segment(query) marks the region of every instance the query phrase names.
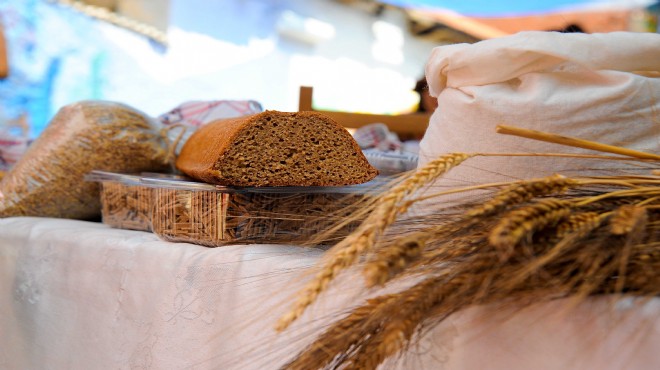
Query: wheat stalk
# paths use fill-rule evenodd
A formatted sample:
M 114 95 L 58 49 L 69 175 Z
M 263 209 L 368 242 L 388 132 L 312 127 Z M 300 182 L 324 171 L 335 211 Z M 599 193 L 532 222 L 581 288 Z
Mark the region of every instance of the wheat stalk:
M 394 222 L 398 213 L 404 211 L 413 199 L 402 205 L 404 196 L 389 199 L 390 211 L 370 214 L 385 219 L 380 223 L 373 219 L 353 238 L 368 237 L 352 256 L 352 263 L 365 252 L 374 251 L 364 270 L 369 285 L 400 282 L 408 287 L 394 294 L 386 294 L 371 300 L 341 321 L 335 323 L 292 363 L 304 364 L 294 369 L 326 367 L 348 369 L 374 369 L 386 359 L 403 352 L 422 330 L 471 305 L 492 303 L 524 305 L 564 297 L 575 297 L 576 304 L 590 295 L 618 293 L 652 296 L 660 292 L 660 194 L 659 178 L 649 176 L 621 176 L 565 179 L 555 176 L 544 179 L 513 183 L 483 205 L 464 205 L 465 212 L 459 215 L 447 213 Z M 587 141 L 587 148 L 634 156 L 643 161 L 657 161 L 660 157 L 653 154 L 603 147 Z M 428 227 L 412 232 L 408 229 L 414 220 Z M 544 197 L 550 195 L 563 195 L 569 188 L 577 191 L 560 199 Z M 467 189 L 498 187 L 503 185 L 482 184 Z M 559 143 L 577 146 L 576 142 L 560 137 Z M 387 227 L 390 238 L 381 237 Z M 408 278 L 418 282 L 410 287 Z
M 294 305 L 293 309 L 279 319 L 276 325 L 276 330 L 281 331 L 285 329 L 305 311 L 327 287 L 330 282 L 336 277 L 339 272 L 353 265 L 361 254 L 371 249 L 379 236 L 387 227 L 394 222 L 399 210 L 399 204 L 404 197 L 414 192 L 474 155 L 463 153 L 451 153 L 430 162 L 411 176 L 381 196 L 376 203 L 373 211 L 355 232 L 351 234 L 334 246 L 328 260 L 324 263 L 316 277 L 305 287 Z
M 354 309 L 345 317 L 339 320 L 318 337 L 314 342 L 309 345 L 307 349 L 298 356 L 282 367 L 282 369 L 293 370 L 298 370 L 319 369 L 325 367 L 342 355 L 343 349 L 349 347 L 357 346 L 364 340 L 364 336 L 376 329 L 378 323 L 374 321 L 370 321 L 369 318 L 379 314 L 381 310 L 386 309 L 390 310 L 389 303 L 397 297 L 392 294 L 369 299 L 365 304 Z M 388 313 L 381 313 L 385 315 Z
M 587 140 L 533 130 L 520 128 L 506 125 L 498 125 L 496 129 L 497 133 L 522 137 L 533 139 L 546 142 L 598 151 L 623 155 L 641 159 L 645 159 L 660 160 L 660 155 L 605 144 Z
M 418 257 L 427 240 L 449 231 L 448 225 L 441 225 L 395 241 L 394 243 L 381 249 L 373 259 L 365 266 L 364 271 L 366 278 L 367 286 L 382 285 L 398 272 L 402 270 L 413 260 Z M 497 212 L 511 205 L 521 203 L 540 195 L 564 193 L 569 187 L 578 186 L 579 182 L 557 174 L 538 180 L 524 181 L 510 186 L 503 190 L 496 196 L 486 203 L 467 212 L 465 217 L 469 218 L 482 217 Z M 414 202 L 410 200 L 401 208 L 400 212 Z M 496 183 L 489 186 L 497 186 Z

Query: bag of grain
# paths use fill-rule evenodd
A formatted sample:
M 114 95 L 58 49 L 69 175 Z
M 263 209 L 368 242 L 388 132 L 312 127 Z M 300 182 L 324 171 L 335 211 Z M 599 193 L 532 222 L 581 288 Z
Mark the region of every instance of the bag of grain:
M 99 101 L 83 101 L 63 107 L 56 115 L 45 130 L 31 145 L 28 150 L 0 182 L 0 217 L 23 216 L 37 216 L 82 219 L 92 219 L 100 216 L 99 183 L 84 181 L 84 176 L 92 170 L 102 170 L 120 172 L 160 171 L 168 168 L 167 146 L 156 125 L 144 114 L 128 106 L 116 103 Z
M 659 151 L 658 126 L 660 122 L 660 47 L 660 35 L 622 32 L 606 34 L 565 34 L 554 32 L 524 32 L 510 36 L 469 44 L 461 44 L 436 47 L 425 68 L 431 94 L 437 98 L 439 106 L 432 116 L 429 127 L 420 145 L 420 167 L 443 154 L 454 152 L 510 153 L 514 152 L 537 153 L 561 152 L 599 154 L 585 150 L 497 134 L 496 125 L 504 124 L 580 138 L 655 153 Z M 558 172 L 567 175 L 606 175 L 617 169 L 632 174 L 649 174 L 649 168 L 639 163 L 551 157 L 477 157 L 466 161 L 436 182 L 434 191 L 477 184 L 548 176 Z

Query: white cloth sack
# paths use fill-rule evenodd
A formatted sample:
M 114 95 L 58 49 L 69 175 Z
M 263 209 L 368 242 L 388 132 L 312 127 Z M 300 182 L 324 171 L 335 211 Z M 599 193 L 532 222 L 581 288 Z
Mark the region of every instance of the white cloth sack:
M 660 65 L 660 35 L 622 32 L 603 34 L 565 34 L 553 32 L 524 32 L 510 36 L 469 44 L 442 46 L 434 49 L 426 66 L 426 74 L 431 95 L 438 98 L 439 107 L 432 116 L 428 130 L 420 145 L 420 167 L 443 154 L 454 152 L 476 152 L 501 153 L 524 152 L 540 153 L 561 152 L 603 154 L 596 152 L 495 133 L 496 125 L 504 124 L 581 138 L 619 146 L 657 153 L 660 146 Z M 510 180 L 541 177 L 557 173 L 568 175 L 595 175 L 612 174 L 607 169 L 617 168 L 630 172 L 648 174 L 648 167 L 640 163 L 540 157 L 478 157 L 467 160 L 435 183 L 439 187 L 454 187 Z

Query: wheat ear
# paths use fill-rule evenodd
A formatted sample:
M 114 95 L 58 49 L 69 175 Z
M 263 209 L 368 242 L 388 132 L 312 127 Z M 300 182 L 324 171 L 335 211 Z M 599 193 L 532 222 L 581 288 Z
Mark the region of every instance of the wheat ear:
M 626 280 L 627 269 L 633 246 L 636 242 L 642 238 L 648 222 L 648 213 L 646 208 L 635 205 L 624 205 L 615 210 L 610 221 L 610 229 L 612 234 L 617 235 L 625 235 L 627 236 L 623 247 L 620 252 L 618 270 L 618 278 L 615 287 L 615 291 L 621 293 L 624 288 Z
M 451 238 L 456 232 L 468 230 L 476 221 L 469 219 L 461 219 L 439 225 L 425 228 L 395 240 L 389 244 L 378 249 L 370 260 L 364 266 L 363 273 L 366 279 L 367 287 L 372 287 L 378 285 L 383 285 L 409 266 L 413 262 L 420 258 L 429 241 L 436 241 L 443 238 Z
M 568 188 L 580 184 L 575 180 L 569 179 L 562 175 L 556 174 L 542 179 L 531 181 L 526 181 L 512 185 L 504 189 L 491 199 L 479 206 L 470 210 L 465 214 L 469 217 L 478 217 L 492 215 L 512 205 L 520 204 L 542 195 L 559 194 L 564 193 Z
M 485 276 L 474 275 L 477 271 L 481 271 L 492 263 L 492 259 L 479 255 L 464 256 L 462 262 L 449 267 L 442 267 L 436 266 L 434 273 L 424 280 L 402 292 L 396 294 L 397 299 L 389 303 L 391 309 L 387 311 L 388 315 L 371 316 L 370 320 L 379 322 L 378 330 L 371 332 L 360 346 L 351 350 L 350 355 L 344 362 L 347 366 L 343 368 L 372 370 L 376 369 L 388 358 L 402 353 L 412 341 L 415 334 L 420 333 L 424 326 L 432 320 L 440 321 L 457 311 L 472 304 L 480 304 L 492 299 L 492 295 L 485 294 L 482 301 L 478 296 L 479 290 L 491 291 L 493 280 Z M 492 269 L 486 274 L 492 277 L 498 274 Z
M 378 255 L 366 264 L 364 270 L 367 286 L 372 287 L 376 285 L 381 285 L 387 282 L 393 275 L 402 270 L 413 260 L 420 255 L 425 246 L 427 240 L 431 238 L 433 234 L 425 233 L 415 233 L 415 234 L 396 240 L 395 242 L 379 251 Z
M 354 309 L 345 317 L 336 321 L 303 351 L 299 353 L 296 357 L 281 368 L 288 370 L 304 370 L 321 368 L 325 367 L 342 355 L 345 348 L 359 345 L 364 339 L 365 335 L 377 329 L 378 323 L 368 319 L 376 315 L 387 315 L 382 309 L 388 309 L 392 301 L 396 299 L 396 295 L 386 295 L 377 297 L 370 299 L 364 304 Z
M 400 353 L 410 341 L 415 333 L 431 311 L 437 304 L 458 291 L 462 290 L 461 286 L 465 286 L 466 280 L 459 275 L 448 280 L 446 273 L 439 277 L 432 277 L 404 292 L 394 295 L 398 298 L 389 304 L 391 308 L 387 316 L 382 315 L 373 318 L 379 322 L 378 330 L 372 333 L 368 340 L 358 348 L 347 362 L 350 368 L 368 370 L 375 370 L 387 358 Z
M 538 272 L 545 266 L 551 263 L 573 246 L 578 242 L 594 232 L 611 214 L 611 212 L 602 213 L 592 212 L 584 212 L 571 215 L 557 226 L 556 235 L 559 239 L 548 251 L 542 254 L 537 258 L 525 264 L 522 269 L 518 272 L 516 277 L 512 279 L 511 284 L 515 286 L 520 284 L 531 275 Z
M 615 210 L 610 220 L 610 229 L 612 234 L 617 235 L 625 235 L 630 233 L 634 230 L 639 229 L 641 224 L 644 224 L 648 219 L 646 208 L 633 205 L 623 205 Z
M 338 273 L 354 264 L 360 255 L 372 248 L 378 237 L 396 218 L 399 208 L 399 203 L 406 197 L 474 155 L 465 153 L 451 153 L 430 162 L 384 194 L 375 203 L 374 210 L 358 228 L 358 229 L 332 248 L 331 253 L 318 274 L 303 290 L 299 296 L 292 310 L 278 320 L 276 330 L 280 331 L 285 329 L 303 313 L 307 307 L 313 303 L 321 292 L 325 290 L 330 282 L 335 278 Z
M 464 280 L 460 278 L 449 279 L 446 273 L 440 276 L 430 277 L 403 292 L 384 295 L 371 299 L 365 304 L 355 309 L 345 318 L 334 323 L 309 346 L 296 356 L 284 369 L 293 370 L 328 368 L 336 368 L 370 370 L 375 369 L 386 358 L 398 352 L 404 347 L 431 309 L 445 296 L 461 290 Z
M 381 285 L 385 283 L 394 275 L 405 268 L 409 263 L 417 257 L 429 239 L 436 238 L 441 234 L 448 232 L 452 228 L 456 228 L 456 223 L 443 225 L 419 232 L 398 240 L 381 250 L 364 268 L 368 286 Z M 485 203 L 466 212 L 463 218 L 467 219 L 487 216 L 497 213 L 509 206 L 522 203 L 538 196 L 552 194 L 561 194 L 571 187 L 576 186 L 581 183 L 558 174 L 537 180 L 526 181 L 511 185 L 501 191 L 494 197 Z M 463 225 L 464 228 L 471 225 Z
M 593 212 L 582 212 L 571 214 L 565 221 L 558 224 L 556 230 L 556 236 L 561 239 L 571 234 L 578 233 L 582 234 L 586 231 L 591 231 L 601 224 L 604 217 L 608 216 L 611 213 L 603 214 L 591 211 Z
M 542 199 L 533 204 L 519 208 L 507 214 L 492 230 L 489 237 L 490 244 L 500 249 L 504 252 L 503 257 L 506 258 L 513 252 L 515 246 L 524 238 L 531 239 L 531 235 L 536 231 L 550 225 L 554 224 L 570 215 L 573 204 L 569 201 L 552 198 Z
M 542 194 L 556 193 L 565 191 L 569 184 L 578 183 L 557 174 L 543 179 L 514 184 L 499 192 L 497 196 L 486 203 L 465 212 L 462 221 L 468 220 L 467 225 L 456 222 L 430 227 L 398 239 L 378 250 L 375 256 L 366 264 L 364 271 L 368 288 L 377 285 L 383 285 L 399 272 L 407 267 L 411 262 L 419 257 L 427 241 L 448 233 L 462 227 L 466 228 L 472 225 L 475 221 L 470 219 L 493 214 L 509 205 L 520 203 Z M 415 202 L 451 192 L 458 192 L 467 191 L 480 187 L 468 187 L 445 192 L 427 197 L 407 200 L 400 209 L 401 213 Z M 488 186 L 498 186 L 498 184 L 488 184 Z

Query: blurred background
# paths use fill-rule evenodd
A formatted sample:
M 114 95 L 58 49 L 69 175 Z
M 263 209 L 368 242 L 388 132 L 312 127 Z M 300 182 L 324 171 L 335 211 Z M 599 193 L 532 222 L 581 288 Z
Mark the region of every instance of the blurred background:
M 631 0 L 487 1 L 394 0 L 390 1 L 347 0 L 0 0 L 2 31 L 0 46 L 0 130 L 22 130 L 35 138 L 61 106 L 80 100 L 99 99 L 123 102 L 156 117 L 186 101 L 233 100 L 256 100 L 266 109 L 298 111 L 299 86 L 314 86 L 314 106 L 320 109 L 357 112 L 395 114 L 416 111 L 420 96 L 414 90 L 432 48 L 439 45 L 462 42 L 471 43 L 524 30 L 575 32 L 609 32 L 613 31 L 658 32 L 658 1 Z

